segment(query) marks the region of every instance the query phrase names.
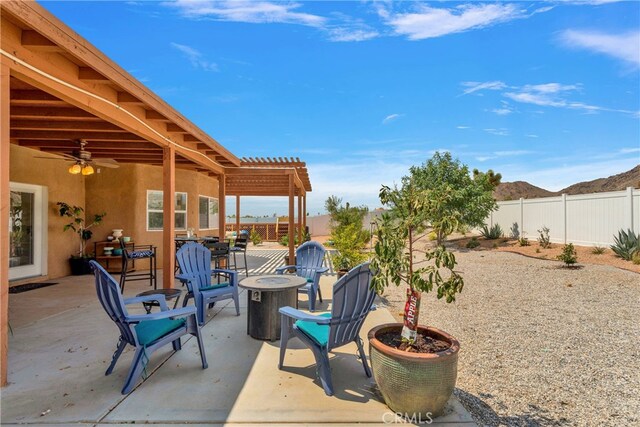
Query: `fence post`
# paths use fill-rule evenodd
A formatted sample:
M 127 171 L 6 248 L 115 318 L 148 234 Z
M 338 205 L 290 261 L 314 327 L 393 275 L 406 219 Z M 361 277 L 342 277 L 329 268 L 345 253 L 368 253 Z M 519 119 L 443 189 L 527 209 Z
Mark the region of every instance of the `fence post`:
M 522 197 L 519 199 L 520 205 L 520 235 L 524 237 L 524 220 L 524 200 Z
M 562 203 L 563 221 L 563 243 L 567 245 L 567 195 L 563 193 L 561 196 Z
M 628 229 L 635 232 L 634 227 L 634 213 L 633 196 L 633 192 L 634 188 L 632 187 L 628 187 L 627 186 L 626 191 L 627 192 L 626 197 L 628 205 L 627 213 L 627 219 Z

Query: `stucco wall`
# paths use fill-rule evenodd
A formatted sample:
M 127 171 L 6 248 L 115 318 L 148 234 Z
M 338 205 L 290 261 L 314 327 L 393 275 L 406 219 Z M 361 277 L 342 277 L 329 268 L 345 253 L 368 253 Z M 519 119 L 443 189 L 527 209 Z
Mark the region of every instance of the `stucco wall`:
M 68 258 L 77 251 L 79 244 L 78 236 L 71 231 L 63 232 L 63 227 L 68 218 L 61 218 L 57 213 L 56 202 L 61 201 L 74 205 L 84 206 L 85 200 L 85 189 L 84 182 L 86 178 L 81 175 L 72 175 L 68 173 L 68 163 L 61 160 L 52 160 L 33 158 L 37 156 L 54 157 L 39 151 L 11 144 L 10 151 L 10 181 L 15 182 L 46 186 L 48 198 L 48 249 L 47 254 L 48 274 L 43 277 L 33 279 L 29 281 L 38 281 L 48 278 L 56 278 L 70 274 Z M 23 280 L 14 282 L 12 284 L 23 283 Z
M 111 233 L 112 229 L 121 228 L 125 236 L 130 236 L 137 244 L 154 245 L 158 247 L 158 265 L 162 263 L 162 231 L 147 231 L 146 216 L 147 190 L 162 190 L 162 168 L 157 166 L 134 164 L 124 164 L 118 169 L 102 169 L 101 173 L 90 176 L 87 180 L 87 212 L 91 215 L 102 212 L 107 213 L 102 225 L 94 229 L 94 236 L 102 240 Z M 188 192 L 187 207 L 187 227 L 194 228 L 199 236 L 206 235 L 217 235 L 217 223 L 215 229 L 209 230 L 200 230 L 198 216 L 199 204 L 198 196 L 218 197 L 218 180 L 193 171 L 177 169 L 176 174 L 176 192 Z

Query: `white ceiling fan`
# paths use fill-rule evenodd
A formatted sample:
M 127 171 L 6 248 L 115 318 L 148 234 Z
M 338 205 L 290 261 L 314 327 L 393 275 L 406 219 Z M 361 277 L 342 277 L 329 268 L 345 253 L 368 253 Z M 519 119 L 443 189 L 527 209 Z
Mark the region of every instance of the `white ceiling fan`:
M 72 154 L 62 153 L 57 153 L 58 155 L 63 157 L 63 159 L 38 156 L 34 157 L 39 158 L 53 160 L 66 160 L 74 163 L 69 168 L 69 173 L 73 174 L 92 175 L 95 171 L 93 165 L 110 168 L 118 168 L 119 164 L 113 159 L 107 159 L 103 158 L 97 159 L 93 159 L 90 151 L 85 148 L 88 142 L 82 139 L 73 141 L 79 146 L 79 149 L 73 151 Z

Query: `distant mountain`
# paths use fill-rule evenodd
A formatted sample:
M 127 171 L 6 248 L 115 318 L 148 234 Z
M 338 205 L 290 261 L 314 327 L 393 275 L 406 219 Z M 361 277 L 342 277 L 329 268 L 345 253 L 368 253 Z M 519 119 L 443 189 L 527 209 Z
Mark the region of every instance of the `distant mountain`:
M 494 191 L 494 196 L 498 201 L 507 200 L 515 200 L 522 197 L 528 199 L 532 198 L 549 197 L 556 196 L 562 194 L 580 194 L 623 190 L 628 187 L 640 188 L 640 164 L 629 171 L 606 178 L 600 178 L 595 180 L 582 182 L 569 186 L 557 192 L 552 192 L 522 181 L 500 183 Z
M 533 198 L 550 197 L 556 195 L 554 193 L 524 181 L 516 181 L 514 182 L 505 182 L 498 185 L 494 191 L 494 198 L 499 201 L 508 200 L 516 200 L 522 197 L 528 199 Z
M 623 190 L 628 187 L 640 188 L 640 164 L 634 168 L 626 172 L 608 177 L 574 184 L 558 192 L 558 194 L 583 194 L 587 193 Z

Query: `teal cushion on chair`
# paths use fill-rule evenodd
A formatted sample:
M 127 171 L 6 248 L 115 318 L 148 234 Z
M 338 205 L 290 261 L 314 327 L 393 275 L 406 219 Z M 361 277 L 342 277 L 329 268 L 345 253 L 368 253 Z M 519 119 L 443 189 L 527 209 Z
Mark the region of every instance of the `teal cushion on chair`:
M 186 321 L 185 319 L 170 319 L 162 319 L 142 321 L 135 326 L 136 334 L 140 345 L 147 345 L 155 341 L 171 332 L 184 326 Z
M 200 291 L 205 291 L 223 288 L 230 286 L 228 282 L 224 282 L 222 283 L 208 286 L 200 288 Z
M 316 323 L 312 321 L 307 321 L 299 320 L 295 322 L 296 327 L 300 330 L 306 335 L 312 339 L 321 346 L 326 346 L 328 342 L 330 326 L 328 325 L 321 325 Z M 319 317 L 330 318 L 332 313 L 323 313 L 319 315 Z
M 306 278 L 307 283 L 314 283 L 314 278 Z

